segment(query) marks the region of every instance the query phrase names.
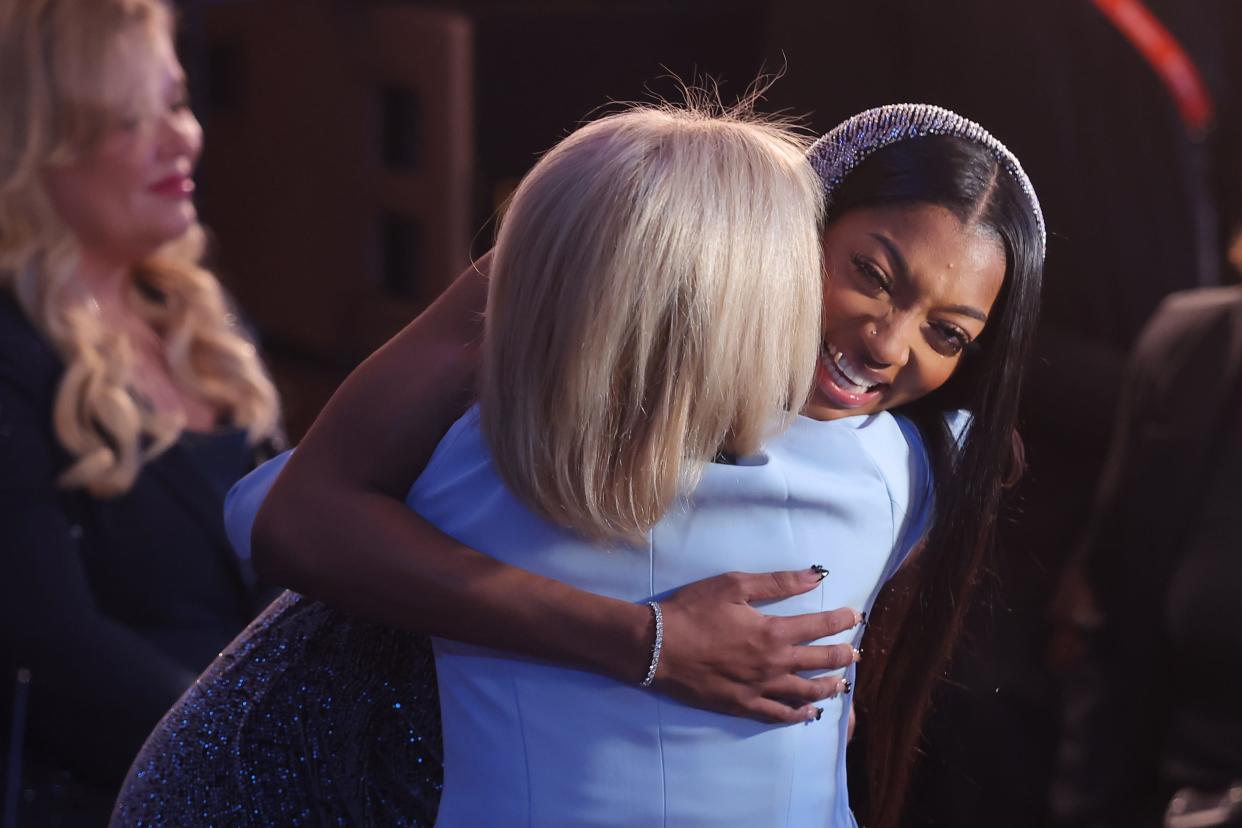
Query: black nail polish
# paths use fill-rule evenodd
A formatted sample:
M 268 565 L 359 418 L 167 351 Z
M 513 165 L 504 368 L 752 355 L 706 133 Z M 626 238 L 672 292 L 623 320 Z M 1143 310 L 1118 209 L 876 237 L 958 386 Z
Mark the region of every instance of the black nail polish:
M 867 624 L 867 613 L 863 611 L 860 615 L 861 617 L 861 622 L 862 626 Z
M 824 712 L 824 709 L 820 707 L 816 707 L 815 720 L 818 721 L 821 719 Z
M 829 570 L 821 565 L 815 564 L 810 567 L 811 571 L 818 575 L 821 581 L 829 574 Z
M 852 681 L 848 680 L 844 680 L 841 693 L 845 694 L 851 693 L 852 688 Z

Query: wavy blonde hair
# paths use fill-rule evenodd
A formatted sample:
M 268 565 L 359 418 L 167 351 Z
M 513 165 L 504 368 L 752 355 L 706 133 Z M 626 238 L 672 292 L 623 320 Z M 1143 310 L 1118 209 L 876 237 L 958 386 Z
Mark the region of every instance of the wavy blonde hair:
M 489 288 L 480 393 L 482 423 L 498 470 L 509 486 L 545 517 L 599 540 L 639 541 L 719 450 L 751 454 L 807 399 L 820 337 L 822 186 L 805 158 L 806 140 L 784 125 L 760 119 L 746 106 L 727 111 L 699 102 L 687 107 L 641 107 L 610 115 L 578 129 L 544 156 L 517 188 L 499 230 Z
M 122 43 L 149 42 L 171 34 L 171 11 L 159 0 L 0 0 L 0 288 L 11 291 L 30 320 L 48 339 L 65 363 L 52 410 L 53 431 L 73 460 L 58 481 L 64 488 L 81 488 L 104 498 L 129 491 L 143 465 L 177 440 L 184 426 L 183 419 L 138 403 L 130 389 L 135 357 L 125 334 L 108 328 L 86 300 L 76 277 L 80 255 L 78 242 L 54 209 L 43 184 L 43 171 L 88 155 L 123 116 L 135 93 L 108 75 Z M 159 335 L 174 380 L 247 429 L 252 444 L 276 433 L 279 414 L 276 392 L 251 342 L 240 333 L 214 276 L 199 264 L 204 246 L 204 233 L 198 225 L 131 269 L 127 300 Z

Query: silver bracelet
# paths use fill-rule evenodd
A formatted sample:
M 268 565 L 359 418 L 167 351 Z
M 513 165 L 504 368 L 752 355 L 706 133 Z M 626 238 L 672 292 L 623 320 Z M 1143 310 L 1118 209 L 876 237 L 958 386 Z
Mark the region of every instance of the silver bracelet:
M 651 657 L 649 667 L 645 677 L 640 686 L 644 688 L 650 687 L 654 680 L 659 663 L 663 642 L 663 624 L 662 611 L 659 603 L 652 601 L 647 604 L 651 608 L 655 623 L 655 636 L 651 651 Z

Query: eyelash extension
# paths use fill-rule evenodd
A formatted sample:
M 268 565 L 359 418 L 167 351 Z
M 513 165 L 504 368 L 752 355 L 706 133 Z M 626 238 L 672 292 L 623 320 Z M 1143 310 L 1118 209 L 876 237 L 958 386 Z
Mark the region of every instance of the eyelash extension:
M 857 270 L 862 273 L 865 277 L 874 282 L 880 288 L 886 292 L 891 292 L 892 284 L 891 280 L 875 265 L 858 254 L 852 255 L 852 262 Z
M 943 335 L 960 343 L 957 354 L 964 355 L 975 353 L 979 350 L 979 346 L 977 342 L 966 335 L 965 332 L 955 326 L 943 323 L 940 323 L 936 326 L 941 329 Z
M 970 338 L 962 331 L 954 325 L 943 323 L 937 323 L 937 326 L 947 338 L 957 341 L 963 349 L 971 342 Z

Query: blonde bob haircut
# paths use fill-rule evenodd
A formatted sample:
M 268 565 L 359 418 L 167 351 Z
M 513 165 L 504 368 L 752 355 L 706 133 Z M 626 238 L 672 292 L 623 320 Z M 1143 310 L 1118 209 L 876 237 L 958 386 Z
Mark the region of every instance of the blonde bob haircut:
M 480 393 L 482 424 L 501 478 L 544 517 L 595 539 L 643 542 L 646 531 L 696 482 L 704 465 L 722 450 L 739 455 L 753 454 L 806 401 L 820 338 L 822 186 L 805 158 L 806 141 L 786 125 L 761 120 L 745 105 L 733 110 L 693 105 L 634 108 L 601 118 L 575 131 L 544 156 L 518 186 L 499 229 L 488 297 Z
M 98 497 L 118 496 L 131 488 L 143 464 L 177 440 L 184 426 L 182 418 L 151 410 L 130 393 L 133 350 L 125 335 L 107 327 L 75 276 L 81 255 L 75 238 L 56 213 L 42 183 L 43 171 L 88 155 L 113 128 L 132 116 L 148 117 L 151 102 L 142 99 L 144 59 L 158 38 L 171 36 L 171 11 L 159 0 L 0 0 L 0 289 L 12 291 L 26 315 L 50 342 L 65 364 L 51 413 L 55 434 L 72 459 L 58 482 L 65 488 L 81 488 Z M 251 343 L 237 329 L 216 278 L 199 264 L 204 244 L 198 225 L 131 269 L 127 300 L 159 335 L 174 379 L 247 430 L 252 444 L 276 433 L 278 417 L 277 395 Z

